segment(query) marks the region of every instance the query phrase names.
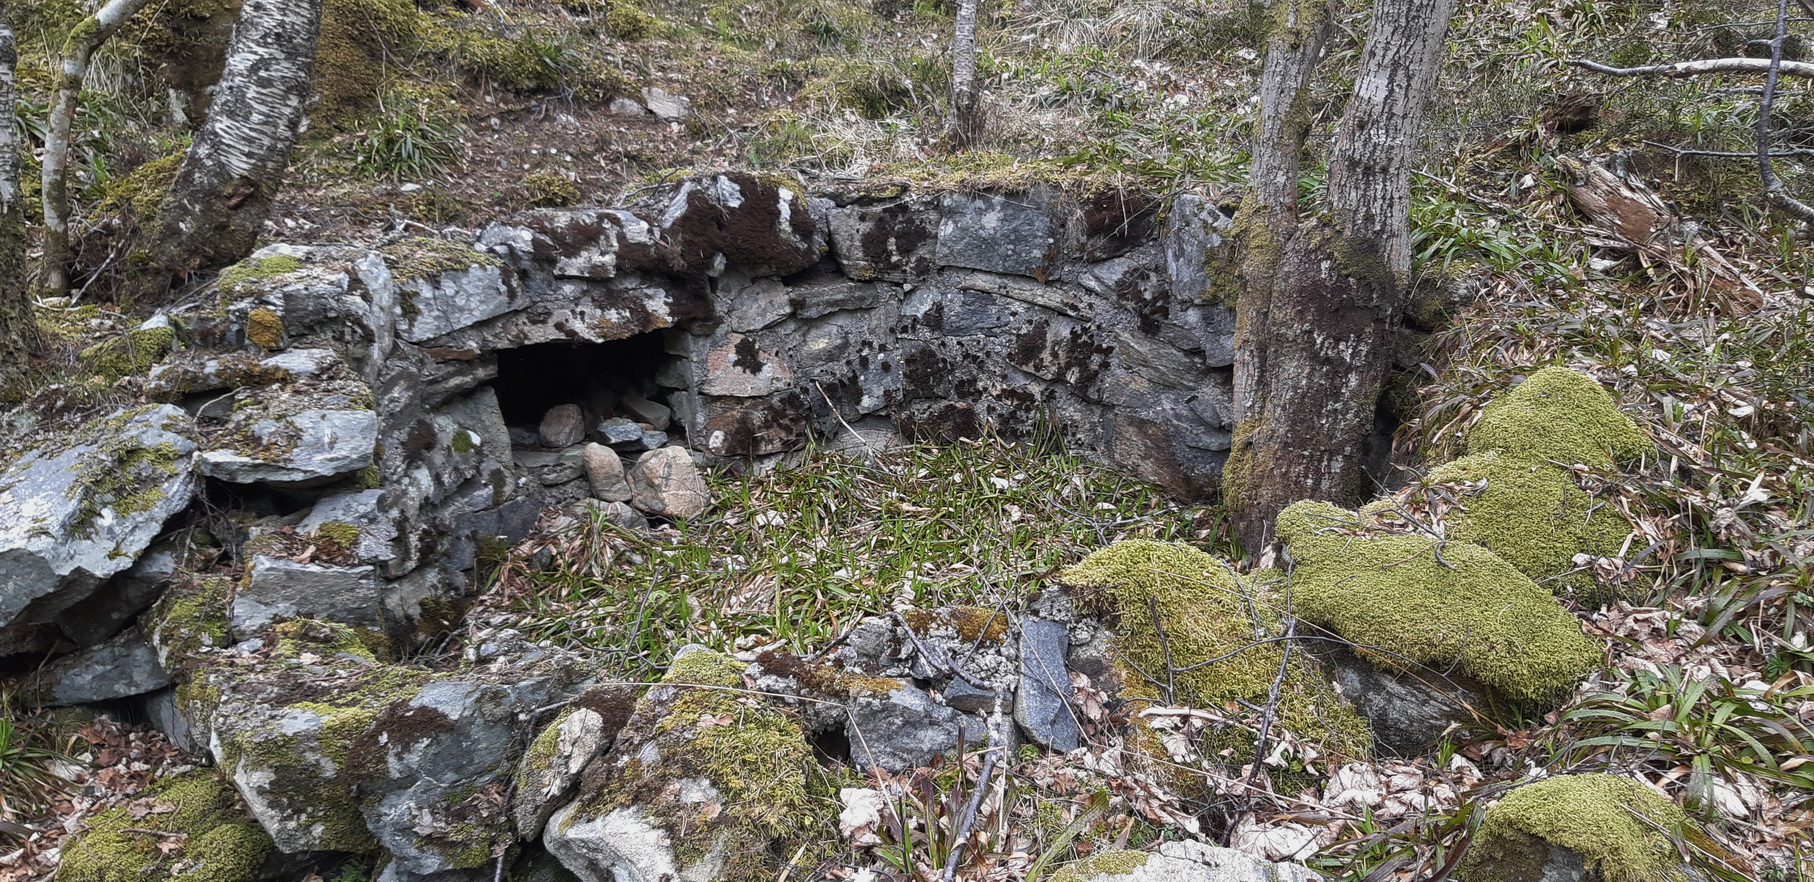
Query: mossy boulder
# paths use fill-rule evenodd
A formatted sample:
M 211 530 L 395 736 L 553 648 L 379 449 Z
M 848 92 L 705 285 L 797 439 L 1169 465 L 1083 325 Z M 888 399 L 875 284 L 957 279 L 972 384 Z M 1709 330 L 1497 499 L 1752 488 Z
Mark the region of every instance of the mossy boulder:
M 1486 812 L 1485 818 L 1455 876 L 1462 882 L 1540 882 L 1593 879 L 1609 882 L 1681 882 L 1706 878 L 1684 866 L 1675 842 L 1698 833 L 1681 809 L 1634 780 L 1607 774 L 1560 775 L 1516 788 Z
M 1327 628 L 1356 645 L 1357 653 L 1386 669 L 1457 670 L 1514 703 L 1539 703 L 1559 698 L 1599 665 L 1599 647 L 1581 633 L 1579 622 L 1547 591 L 1483 546 L 1416 535 L 1368 535 L 1356 514 L 1322 502 L 1299 502 L 1280 514 L 1276 527 L 1294 562 L 1291 577 L 1293 609 L 1306 621 Z
M 280 626 L 277 650 L 256 670 L 234 665 L 215 666 L 199 676 L 201 689 L 190 689 L 190 702 L 178 701 L 187 718 L 206 717 L 215 762 L 231 778 L 258 820 L 284 853 L 319 850 L 371 853 L 378 844 L 365 824 L 348 770 L 352 745 L 373 726 L 384 707 L 414 694 L 429 677 L 426 671 L 379 664 L 351 628 L 300 619 Z
M 224 427 L 212 435 L 199 460 L 202 473 L 229 483 L 266 485 L 283 488 L 312 487 L 348 477 L 375 463 L 378 422 L 370 389 L 354 379 L 325 378 L 261 388 L 247 388 L 235 393 L 233 409 Z
M 1617 599 L 1621 589 L 1597 582 L 1591 570 L 1575 565 L 1576 555 L 1618 556 L 1632 527 L 1607 500 L 1582 491 L 1571 472 L 1546 461 L 1519 459 L 1500 451 L 1465 456 L 1432 470 L 1424 484 L 1462 484 L 1474 488 L 1461 497 L 1462 506 L 1447 516 L 1448 537 L 1484 546 L 1553 593 L 1593 602 Z
M 1609 393 L 1591 378 L 1563 367 L 1549 367 L 1538 371 L 1516 387 L 1488 404 L 1467 438 L 1468 455 L 1434 469 L 1424 482 L 1403 494 L 1400 501 L 1422 511 L 1442 511 L 1448 537 L 1485 546 L 1553 592 L 1596 603 L 1618 598 L 1620 587 L 1598 583 L 1591 571 L 1576 564 L 1576 555 L 1613 557 L 1620 553 L 1631 526 L 1606 501 L 1583 491 L 1569 467 L 1579 465 L 1602 471 L 1654 448 L 1632 420 L 1620 413 Z
M 173 879 L 188 882 L 241 882 L 255 878 L 274 850 L 272 838 L 247 816 L 234 790 L 212 770 L 196 770 L 163 780 L 127 804 L 92 816 L 86 829 L 64 845 L 57 878 L 69 882 L 159 882 Z
M 1279 612 L 1285 605 L 1271 587 L 1237 577 L 1227 565 L 1187 545 L 1131 539 L 1098 551 L 1057 577 L 1085 608 L 1118 617 L 1113 639 L 1123 696 L 1139 708 L 1168 704 L 1217 708 L 1237 701 L 1264 702 L 1286 659 L 1282 642 L 1257 642 L 1283 633 Z M 1329 754 L 1360 759 L 1370 753 L 1371 740 L 1365 721 L 1337 696 L 1304 653 L 1292 655 L 1280 693 L 1279 724 Z M 1208 756 L 1230 749 L 1231 762 L 1251 762 L 1254 734 L 1231 726 L 1202 750 Z M 1177 674 L 1166 675 L 1167 657 Z M 1163 693 L 1168 684 L 1176 690 L 1170 697 Z
M 646 693 L 612 749 L 585 770 L 578 798 L 554 813 L 543 834 L 546 848 L 581 879 L 596 882 L 614 879 L 749 880 L 774 878 L 785 861 L 803 845 L 828 839 L 833 828 L 830 792 L 818 792 L 808 774 L 815 764 L 804 733 L 797 720 L 743 691 L 743 665 L 710 651 L 696 650 L 677 658 L 660 684 Z
M 1483 410 L 1478 423 L 1468 432 L 1467 451 L 1472 454 L 1499 451 L 1509 457 L 1524 460 L 1553 460 L 1563 463 L 1604 467 L 1642 455 L 1652 448 L 1650 440 L 1617 407 L 1610 394 L 1592 378 L 1563 367 L 1548 367 L 1537 371 L 1511 391 L 1493 400 Z

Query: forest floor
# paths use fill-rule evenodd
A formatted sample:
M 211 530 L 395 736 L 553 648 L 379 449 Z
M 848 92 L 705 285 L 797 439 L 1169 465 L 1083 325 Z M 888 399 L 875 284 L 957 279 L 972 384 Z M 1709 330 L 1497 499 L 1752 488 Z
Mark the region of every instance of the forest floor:
M 1494 1 L 1460 12 L 1414 186 L 1413 233 L 1418 284 L 1447 291 L 1453 308 L 1403 388 L 1397 461 L 1408 470 L 1447 459 L 1484 402 L 1539 366 L 1561 363 L 1601 379 L 1661 451 L 1606 484 L 1637 527 L 1628 561 L 1642 586 L 1640 601 L 1578 612 L 1588 633 L 1607 643 L 1609 666 L 1553 714 L 1452 740 L 1436 756 L 1342 767 L 1321 790 L 1246 796 L 1224 836 L 1270 857 L 1301 859 L 1344 880 L 1429 879 L 1465 840 L 1476 809 L 1534 770 L 1610 770 L 1640 778 L 1690 811 L 1747 869 L 1708 867 L 1718 878 L 1806 879 L 1814 853 L 1814 491 L 1814 258 L 1804 228 L 1766 209 L 1747 160 L 1682 151 L 1748 151 L 1756 118 L 1755 81 L 1711 78 L 1661 82 L 1598 79 L 1565 64 L 1577 56 L 1634 64 L 1745 52 L 1774 3 Z M 1259 71 L 1258 21 L 1245 2 L 1038 0 L 985 6 L 979 39 L 987 128 L 969 153 L 943 151 L 951 6 L 928 0 L 589 3 L 513 0 L 426 11 L 392 0 L 331 0 L 344 53 L 322 69 L 323 93 L 272 221 L 272 241 L 363 241 L 392 232 L 475 228 L 527 206 L 614 204 L 639 188 L 696 170 L 751 167 L 817 179 L 897 178 L 944 186 L 1008 185 L 1081 177 L 1226 198 L 1241 186 Z M 1019 586 L 1114 539 L 1146 534 L 1231 553 L 1214 511 L 1174 507 L 1076 460 L 987 445 L 971 451 L 903 451 L 886 490 L 851 504 L 978 512 L 974 534 L 898 537 L 940 564 L 919 574 L 918 601 L 999 601 L 979 586 Z M 109 301 L 110 279 L 125 271 L 109 246 L 150 163 L 182 146 L 150 59 L 162 45 L 151 27 L 105 52 L 79 127 L 93 134 L 78 150 L 87 302 L 101 306 L 86 335 L 130 327 L 146 305 Z M 997 831 L 1054 800 L 1071 814 L 1046 841 L 996 840 L 980 851 L 1003 857 L 974 878 L 1020 879 L 1054 846 L 1063 858 L 1160 835 L 1180 803 L 1166 792 L 1121 793 L 1111 811 L 1090 797 L 1113 771 L 1031 756 L 1013 767 L 1021 800 L 992 804 Z M 634 554 L 540 576 L 507 568 L 493 616 L 473 628 L 532 627 L 542 638 L 588 641 L 648 612 L 600 607 Z M 770 639 L 812 649 L 844 618 L 887 608 L 894 583 L 790 599 L 832 612 L 823 630 L 776 632 L 799 615 L 754 622 L 736 613 L 752 596 L 676 597 L 627 670 L 690 638 L 732 650 Z M 781 476 L 716 479 L 723 507 L 693 529 L 651 539 L 704 562 L 726 554 L 759 555 L 738 500 L 811 508 L 851 484 L 832 463 Z M 1623 240 L 1569 197 L 1580 168 L 1607 157 L 1677 215 L 1670 242 Z M 95 786 L 129 796 L 163 743 L 92 728 L 75 748 Z M 1313 109 L 1319 133 L 1331 129 L 1364 26 L 1358 14 L 1343 22 Z M 46 44 L 57 23 L 49 12 L 20 26 L 27 116 L 42 106 Z M 1012 483 L 1016 516 L 916 478 L 931 467 Z M 925 843 L 953 820 L 946 797 L 975 786 L 976 764 L 922 774 L 940 787 L 918 807 Z M 1780 96 L 1774 121 L 1783 150 L 1814 149 L 1814 97 L 1795 89 Z M 690 99 L 684 120 L 610 107 L 651 87 Z M 510 578 L 562 582 L 571 600 L 532 610 L 512 599 Z M 540 542 L 598 549 L 605 540 L 579 527 Z M 978 544 L 1003 530 L 1029 538 L 1009 555 Z M 837 570 L 890 566 L 852 551 Z M 1789 186 L 1813 188 L 1798 165 L 1781 162 Z

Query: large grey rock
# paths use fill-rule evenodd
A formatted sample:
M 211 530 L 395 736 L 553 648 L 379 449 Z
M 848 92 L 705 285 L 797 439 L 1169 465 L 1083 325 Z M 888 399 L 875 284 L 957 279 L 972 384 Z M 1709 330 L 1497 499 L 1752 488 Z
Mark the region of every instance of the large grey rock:
M 350 628 L 323 622 L 304 622 L 291 629 L 254 664 L 235 663 L 235 650 L 189 657 L 201 687 L 178 699 L 179 711 L 207 735 L 209 751 L 282 852 L 389 852 L 398 882 L 488 879 L 496 850 L 511 842 L 506 793 L 533 711 L 563 702 L 585 686 L 584 674 L 571 658 L 544 652 L 518 652 L 448 674 L 377 662 Z
M 1021 623 L 1021 676 L 1014 709 L 1015 719 L 1029 739 L 1052 750 L 1067 752 L 1079 746 L 1081 731 L 1069 700 L 1072 691 L 1066 661 L 1069 645 L 1069 628 L 1061 622 L 1028 616 Z
M 268 485 L 284 488 L 303 488 L 330 482 L 371 465 L 377 445 L 377 415 L 369 409 L 307 409 L 288 413 L 277 410 L 280 402 L 272 402 L 272 406 L 245 408 L 235 413 L 223 435 L 199 456 L 202 474 L 231 483 Z
M 570 694 L 568 683 L 544 673 L 513 682 L 500 683 L 466 679 L 430 681 L 411 697 L 383 708 L 354 748 L 379 754 L 367 760 L 357 785 L 366 826 L 392 859 L 387 877 L 398 882 L 450 882 L 457 879 L 489 880 L 495 862 L 492 855 L 513 842 L 505 797 L 528 714 Z
M 939 264 L 1024 276 L 1043 277 L 1053 267 L 1059 246 L 1060 229 L 1047 209 L 1047 199 L 1038 193 L 998 194 L 953 192 L 943 195 L 936 251 Z
M 709 489 L 687 450 L 677 447 L 668 447 L 645 454 L 628 473 L 633 505 L 650 514 L 681 518 L 692 518 L 704 513 L 711 504 Z
M 880 768 L 893 773 L 926 765 L 934 757 L 955 751 L 961 737 L 966 745 L 980 745 L 985 741 L 986 727 L 980 719 L 963 714 L 937 701 L 925 692 L 909 685 L 903 685 L 881 696 L 859 695 L 847 704 L 847 726 L 853 761 L 859 769 Z
M 792 314 L 788 288 L 778 279 L 768 278 L 751 280 L 737 273 L 727 273 L 719 287 L 719 300 L 726 315 L 727 328 L 733 332 L 746 333 L 773 326 Z
M 474 250 L 465 260 L 455 260 L 450 249 L 444 254 L 438 253 L 431 259 L 444 264 L 444 268 L 407 277 L 398 272 L 398 295 L 403 305 L 398 323 L 398 336 L 407 342 L 418 343 L 435 339 L 509 312 L 514 306 L 512 292 L 495 257 Z
M 253 558 L 245 585 L 237 591 L 231 604 L 230 627 L 233 633 L 242 638 L 253 636 L 266 627 L 282 619 L 311 618 L 368 628 L 382 627 L 381 605 L 374 567 L 368 566 L 344 567 L 302 563 L 259 555 Z
M 597 499 L 604 501 L 626 502 L 633 498 L 621 458 L 615 450 L 600 444 L 587 443 L 582 450 L 582 460 L 585 473 L 593 495 Z
M 75 654 L 62 657 L 39 669 L 31 675 L 26 696 L 32 703 L 63 706 L 116 700 L 152 692 L 170 686 L 172 681 L 158 660 L 157 654 L 146 642 L 143 635 L 135 628 L 121 633 L 107 642 Z
M 46 650 L 63 615 L 91 598 L 104 580 L 129 568 L 175 513 L 187 507 L 195 491 L 193 424 L 180 408 L 164 405 L 120 412 L 44 439 L 0 468 L 0 654 Z
M 847 276 L 859 281 L 882 279 L 902 282 L 931 273 L 935 268 L 934 258 L 940 223 L 938 207 L 932 199 L 910 197 L 880 205 L 854 205 L 837 207 L 830 212 L 828 225 L 834 254 Z

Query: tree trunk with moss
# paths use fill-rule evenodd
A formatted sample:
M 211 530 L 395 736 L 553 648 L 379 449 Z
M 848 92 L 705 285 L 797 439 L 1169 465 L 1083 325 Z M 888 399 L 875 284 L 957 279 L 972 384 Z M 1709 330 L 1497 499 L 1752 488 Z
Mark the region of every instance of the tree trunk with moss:
M 0 4 L 0 385 L 5 385 L 27 362 L 39 343 L 27 279 L 25 222 L 20 184 L 20 132 L 17 124 L 15 79 L 17 58 L 16 45 L 6 7 Z
M 1300 163 L 1310 126 L 1309 84 L 1340 0 L 1318 6 L 1296 0 L 1279 0 L 1262 86 L 1262 108 L 1247 200 L 1237 221 L 1243 244 L 1235 364 L 1235 406 L 1238 423 L 1223 486 L 1242 540 L 1256 554 L 1271 540 L 1271 523 L 1282 508 L 1304 498 L 1351 504 L 1367 497 L 1364 447 L 1390 367 L 1410 288 L 1409 177 L 1424 110 L 1434 86 L 1454 0 L 1377 0 L 1357 78 L 1330 149 L 1327 193 L 1320 205 L 1302 205 L 1299 190 Z
M 42 182 L 44 289 L 50 295 L 68 294 L 69 266 L 73 255 L 69 228 L 72 212 L 68 196 L 67 173 L 74 117 L 79 105 L 80 93 L 94 53 L 140 9 L 148 0 L 111 0 L 76 26 L 67 38 L 47 122 L 42 161 Z
M 286 171 L 307 101 L 322 11 L 322 0 L 246 0 L 229 44 L 225 67 L 206 117 L 183 160 L 153 232 L 155 262 L 181 281 L 191 274 L 235 263 L 252 251 Z

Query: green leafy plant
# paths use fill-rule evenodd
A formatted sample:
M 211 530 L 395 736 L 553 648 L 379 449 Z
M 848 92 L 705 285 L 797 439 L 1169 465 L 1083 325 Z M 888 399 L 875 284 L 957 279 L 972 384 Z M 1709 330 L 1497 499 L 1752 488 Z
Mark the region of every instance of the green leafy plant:
M 393 94 L 380 98 L 378 113 L 369 127 L 356 136 L 357 169 L 364 176 L 395 181 L 428 179 L 436 176 L 458 162 L 464 135 L 463 127 L 451 117 L 432 109 L 427 102 L 411 101 L 404 96 Z
M 0 690 L 0 821 L 10 822 L 35 816 L 46 810 L 54 799 L 68 788 L 70 782 L 58 774 L 57 766 L 76 762 L 65 752 L 46 742 L 43 730 L 31 724 L 31 718 L 13 713 L 12 695 Z
M 1568 767 L 1589 763 L 1616 768 L 1647 766 L 1681 782 L 1687 804 L 1711 816 L 1718 805 L 1718 788 L 1730 788 L 1735 777 L 1743 776 L 1797 788 L 1814 789 L 1814 729 L 1801 717 L 1800 706 L 1814 698 L 1814 685 L 1794 685 L 1800 679 L 1789 674 L 1772 684 L 1738 684 L 1714 675 L 1695 676 L 1678 665 L 1668 665 L 1653 673 L 1644 670 L 1580 701 L 1562 712 L 1551 749 L 1554 762 Z

